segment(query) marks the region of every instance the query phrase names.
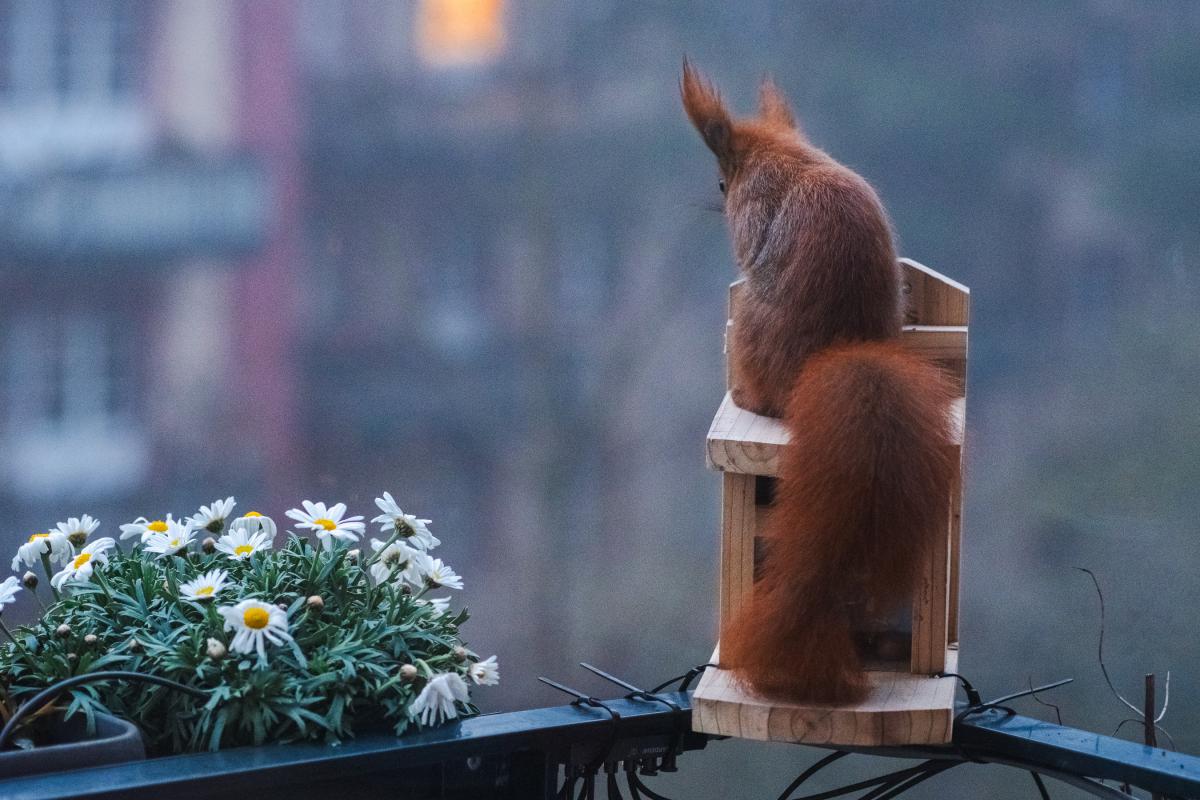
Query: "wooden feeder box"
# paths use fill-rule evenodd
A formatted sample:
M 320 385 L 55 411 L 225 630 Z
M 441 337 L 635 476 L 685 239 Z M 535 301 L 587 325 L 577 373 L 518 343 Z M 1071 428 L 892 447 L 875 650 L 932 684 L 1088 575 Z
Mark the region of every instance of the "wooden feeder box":
M 962 392 L 953 405 L 954 431 L 951 444 L 958 469 L 945 518 L 945 535 L 939 537 L 924 567 L 922 580 L 908 608 L 854 624 L 871 683 L 870 695 L 859 704 L 831 707 L 792 704 L 755 695 L 735 682 L 728 671 L 711 668 L 703 674 L 693 697 L 693 728 L 698 732 L 763 740 L 860 747 L 950 743 L 956 687 L 954 678 L 936 678 L 937 673 L 956 671 L 958 644 L 958 597 L 962 496 L 961 466 L 965 408 L 969 289 L 912 260 L 900 259 L 907 310 L 901 341 L 938 363 L 953 376 Z M 720 622 L 722 629 L 754 589 L 757 569 L 763 556 L 762 524 L 770 506 L 781 448 L 790 436 L 780 420 L 757 415 L 737 407 L 727 392 L 707 436 L 708 465 L 722 473 L 723 486 L 720 573 Z M 730 286 L 730 319 L 726 328 L 726 354 L 734 347 L 732 320 L 742 287 L 739 280 Z M 719 665 L 719 645 L 711 660 Z

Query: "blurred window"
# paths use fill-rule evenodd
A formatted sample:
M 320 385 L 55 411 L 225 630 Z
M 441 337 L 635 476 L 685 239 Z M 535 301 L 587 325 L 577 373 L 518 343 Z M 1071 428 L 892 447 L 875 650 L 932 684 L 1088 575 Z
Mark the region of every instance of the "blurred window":
M 132 333 L 128 326 L 93 312 L 75 310 L 55 315 L 29 310 L 10 316 L 0 355 L 0 376 L 6 413 L 1 419 L 0 440 L 11 457 L 1 466 L 13 488 L 28 496 L 75 494 L 102 495 L 131 489 L 142 477 L 145 461 L 144 431 L 134 420 L 129 384 L 138 379 L 129 368 Z
M 136 80 L 138 3 L 115 0 L 0 0 L 0 22 L 4 36 L 0 40 L 0 81 L 8 103 L 52 97 L 61 102 L 102 102 L 126 97 L 134 92 Z

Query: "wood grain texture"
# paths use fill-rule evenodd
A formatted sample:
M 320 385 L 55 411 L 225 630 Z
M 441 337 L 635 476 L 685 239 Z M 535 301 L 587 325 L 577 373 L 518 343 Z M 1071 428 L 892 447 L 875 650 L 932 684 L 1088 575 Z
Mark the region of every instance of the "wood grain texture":
M 954 678 L 935 678 L 898 672 L 870 672 L 871 694 L 859 704 L 834 707 L 791 704 L 762 697 L 740 686 L 729 671 L 710 667 L 702 676 L 693 696 L 692 728 L 698 732 L 768 741 L 856 747 L 945 744 L 951 742 L 956 686 Z M 947 670 L 957 669 L 957 651 L 948 650 L 945 659 Z M 719 664 L 719 647 L 711 659 Z
M 970 292 L 969 288 L 911 259 L 899 258 L 902 269 L 902 289 L 906 298 L 906 309 L 905 320 L 906 324 L 964 326 L 969 325 L 969 308 Z
M 753 590 L 754 574 L 754 537 L 757 521 L 757 509 L 755 503 L 755 479 L 753 475 L 727 473 L 723 476 L 722 515 L 722 550 L 720 568 L 721 581 L 720 604 L 720 623 L 722 628 Z
M 948 642 L 948 616 L 950 593 L 951 528 L 950 523 L 951 507 L 948 505 L 941 535 L 935 540 L 935 545 L 928 555 L 912 600 L 912 646 L 910 658 L 910 671 L 917 675 L 928 675 L 945 670 L 945 655 Z

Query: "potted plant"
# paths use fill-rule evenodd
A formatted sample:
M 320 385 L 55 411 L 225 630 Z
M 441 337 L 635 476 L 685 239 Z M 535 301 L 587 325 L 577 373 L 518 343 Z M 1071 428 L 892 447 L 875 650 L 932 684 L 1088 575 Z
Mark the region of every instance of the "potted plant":
M 99 734 L 106 715 L 137 722 L 150 755 L 306 740 L 340 741 L 363 729 L 386 726 L 398 734 L 476 713 L 468 687 L 499 682 L 495 657 L 481 659 L 458 638 L 468 612 L 451 610 L 445 590 L 462 589 L 462 578 L 430 552 L 440 543 L 424 519 L 405 513 L 387 492 L 376 500 L 381 537 L 358 549 L 366 526 L 362 516 L 347 516 L 346 505 L 305 502 L 285 513 L 295 528 L 277 548 L 276 522 L 254 510 L 235 517 L 233 497 L 217 501 L 187 518 L 139 519 L 120 527 L 119 540 L 96 535 L 100 522 L 86 515 L 68 520 L 22 544 L 11 565 L 24 576 L 7 580 L 0 591 L 0 611 L 22 590 L 34 594 L 45 608 L 39 621 L 12 630 L 0 623 L 7 641 L 0 649 L 6 731 L 0 733 L 0 766 L 22 753 L 10 749 L 15 732 L 40 746 L 53 739 L 27 723 L 36 708 L 18 709 L 44 691 L 60 712 L 49 720 Z

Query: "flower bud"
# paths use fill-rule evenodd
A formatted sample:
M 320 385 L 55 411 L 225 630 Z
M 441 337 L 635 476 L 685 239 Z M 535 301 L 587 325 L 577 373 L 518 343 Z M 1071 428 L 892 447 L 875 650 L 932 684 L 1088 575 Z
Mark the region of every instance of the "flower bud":
M 346 559 L 351 563 L 358 563 L 360 559 L 361 555 L 361 551 L 358 549 L 349 549 L 346 554 Z
M 73 652 L 69 652 L 66 657 L 68 662 L 73 664 L 78 661 L 78 655 Z
M 323 598 L 319 595 L 313 595 L 308 597 L 306 603 L 309 608 L 315 611 L 321 611 L 324 607 L 325 604 Z
M 67 536 L 68 540 L 74 547 L 82 547 L 87 542 L 87 534 L 82 531 L 74 531 Z
M 56 630 L 56 634 L 60 637 L 65 638 L 71 634 L 71 627 L 65 623 L 59 625 Z
M 466 648 L 462 646 L 456 646 L 452 651 L 455 659 L 460 662 L 465 662 L 467 659 L 469 654 Z
M 215 553 L 217 541 L 212 537 L 206 537 L 201 544 L 202 551 L 207 554 Z
M 39 582 L 38 576 L 31 571 L 27 571 L 22 577 L 22 584 L 26 589 L 35 590 Z
M 208 638 L 207 643 L 207 653 L 208 657 L 214 660 L 218 660 L 224 657 L 227 651 L 225 645 L 219 640 L 215 638 Z
M 130 653 L 140 653 L 143 649 L 140 641 L 135 638 L 131 638 L 128 642 L 127 648 Z
M 400 588 L 400 593 L 403 595 L 412 595 L 412 588 L 406 584 L 402 584 Z
M 280 601 L 276 604 L 279 609 L 286 612 L 288 611 L 289 607 L 288 603 Z
M 402 680 L 406 682 L 411 682 L 416 679 L 418 672 L 417 668 L 411 664 L 404 664 L 400 669 L 400 675 Z
M 98 641 L 98 637 L 94 634 L 87 634 L 84 638 L 84 643 L 90 646 L 95 645 Z

